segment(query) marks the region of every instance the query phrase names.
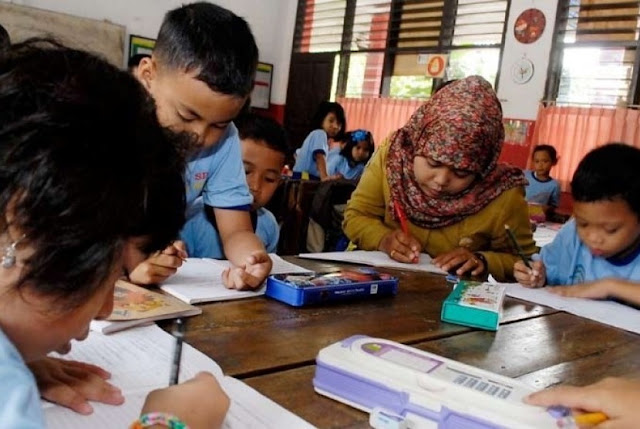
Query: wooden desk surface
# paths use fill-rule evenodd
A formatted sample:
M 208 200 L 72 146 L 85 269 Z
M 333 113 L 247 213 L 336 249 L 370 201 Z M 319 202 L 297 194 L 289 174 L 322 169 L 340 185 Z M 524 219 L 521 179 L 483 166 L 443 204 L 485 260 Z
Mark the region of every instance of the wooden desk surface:
M 400 278 L 399 294 L 392 298 L 371 299 L 354 302 L 306 308 L 295 308 L 263 296 L 235 301 L 218 302 L 201 306 L 203 310 L 203 315 L 186 319 L 186 341 L 218 362 L 226 374 L 239 377 L 263 374 L 313 363 L 317 353 L 321 348 L 355 334 L 381 337 L 408 344 L 470 332 L 471 328 L 440 322 L 441 303 L 451 290 L 451 286 L 440 276 L 422 273 L 387 270 Z M 505 322 L 511 322 L 556 312 L 543 307 L 509 301 L 505 308 Z M 318 271 L 335 270 L 339 265 L 322 263 L 291 257 L 286 259 Z
M 441 303 L 451 290 L 443 277 L 421 273 L 388 270 L 400 278 L 399 294 L 394 297 L 299 309 L 262 297 L 203 305 L 203 314 L 187 320 L 186 341 L 218 362 L 225 373 L 241 379 L 262 393 L 320 428 L 367 428 L 369 415 L 317 394 L 313 391 L 314 359 L 321 348 L 355 334 L 361 334 L 393 340 L 515 378 L 541 388 L 558 383 L 587 384 L 606 376 L 621 375 L 640 375 L 640 336 L 565 313 L 512 299 L 506 300 L 503 321 L 498 332 L 480 331 L 440 322 Z M 319 271 L 335 269 L 340 265 L 287 257 L 292 262 Z

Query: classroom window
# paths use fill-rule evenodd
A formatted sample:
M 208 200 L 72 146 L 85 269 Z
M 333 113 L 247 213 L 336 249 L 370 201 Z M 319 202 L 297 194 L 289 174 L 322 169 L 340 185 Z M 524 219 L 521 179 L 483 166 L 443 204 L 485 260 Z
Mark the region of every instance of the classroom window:
M 552 64 L 552 75 L 547 88 L 547 98 L 560 104 L 599 105 L 621 106 L 638 104 L 638 65 L 640 61 L 638 57 L 639 10 L 640 2 L 625 0 L 561 0 L 558 31 L 555 36 Z
M 339 59 L 332 96 L 363 97 L 389 96 L 399 98 L 428 98 L 440 80 L 427 78 L 423 54 L 448 53 L 450 60 L 445 79 L 455 79 L 478 73 L 495 84 L 503 38 L 508 0 L 299 0 L 293 53 L 335 52 Z

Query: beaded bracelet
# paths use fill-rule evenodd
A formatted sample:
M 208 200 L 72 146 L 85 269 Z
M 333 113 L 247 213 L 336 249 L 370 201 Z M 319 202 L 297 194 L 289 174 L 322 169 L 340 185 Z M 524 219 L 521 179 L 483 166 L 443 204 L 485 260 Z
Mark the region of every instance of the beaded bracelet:
M 167 413 L 157 412 L 142 414 L 137 421 L 132 423 L 129 429 L 142 429 L 150 427 L 154 425 L 161 425 L 171 429 L 189 429 L 189 426 L 177 417 Z

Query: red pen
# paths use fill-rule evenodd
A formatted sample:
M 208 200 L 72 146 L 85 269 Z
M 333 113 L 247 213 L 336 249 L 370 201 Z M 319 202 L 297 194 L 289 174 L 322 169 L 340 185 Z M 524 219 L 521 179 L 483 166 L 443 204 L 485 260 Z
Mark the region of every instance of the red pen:
M 402 230 L 405 235 L 409 235 L 408 222 L 405 214 L 402 208 L 398 203 L 394 202 L 393 204 L 395 213 L 400 223 L 401 227 Z

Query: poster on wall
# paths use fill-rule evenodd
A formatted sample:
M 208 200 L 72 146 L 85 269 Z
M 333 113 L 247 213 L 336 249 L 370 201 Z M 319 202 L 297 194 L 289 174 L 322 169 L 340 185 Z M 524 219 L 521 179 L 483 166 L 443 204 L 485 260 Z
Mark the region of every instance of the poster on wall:
M 262 109 L 268 109 L 270 105 L 271 88 L 272 84 L 273 68 L 273 64 L 258 62 L 257 69 L 253 90 L 251 96 L 251 107 Z
M 142 54 L 152 55 L 151 54 L 155 45 L 155 39 L 147 38 L 142 36 L 134 35 L 130 35 L 129 42 L 129 59 L 135 55 Z
M 442 78 L 444 77 L 449 55 L 445 54 L 432 54 L 428 55 L 426 65 L 426 76 L 432 78 Z

